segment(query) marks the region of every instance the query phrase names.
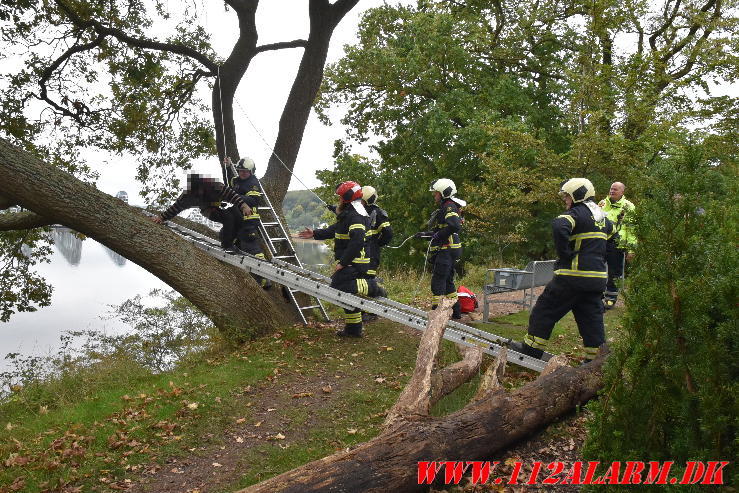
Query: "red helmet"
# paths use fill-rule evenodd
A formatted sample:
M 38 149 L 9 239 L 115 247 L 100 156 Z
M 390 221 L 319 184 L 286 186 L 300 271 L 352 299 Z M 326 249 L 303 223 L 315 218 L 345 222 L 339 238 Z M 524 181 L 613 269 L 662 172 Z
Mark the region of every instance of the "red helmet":
M 357 183 L 353 181 L 347 181 L 340 184 L 336 189 L 336 194 L 341 198 L 342 202 L 350 202 L 362 198 L 362 191 L 361 186 Z

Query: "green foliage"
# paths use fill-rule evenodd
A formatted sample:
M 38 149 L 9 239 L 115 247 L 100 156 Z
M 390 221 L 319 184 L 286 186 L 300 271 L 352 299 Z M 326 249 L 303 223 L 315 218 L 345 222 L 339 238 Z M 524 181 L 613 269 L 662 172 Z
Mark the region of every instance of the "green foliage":
M 679 16 L 695 23 L 691 33 L 653 14 L 651 4 L 643 0 L 586 4 L 567 10 L 555 2 L 492 3 L 470 0 L 463 2 L 418 2 L 416 7 L 386 5 L 369 11 L 361 21 L 358 45 L 346 47 L 344 59 L 328 67 L 316 109 L 327 123 L 329 110 L 341 105 L 347 108 L 341 121 L 349 127 L 349 139 L 363 143 L 376 135 L 373 146 L 380 158 L 376 163 L 352 154 L 349 140 L 337 146 L 335 170 L 318 174 L 325 184 L 333 186 L 339 177 L 376 186 L 400 240 L 422 228 L 434 204 L 427 191 L 430 181 L 443 176 L 455 180 L 460 197 L 468 201 L 464 254 L 491 263 L 516 254 L 530 258 L 551 257 L 548 222 L 558 209 L 557 184 L 568 177 L 585 175 L 593 181 L 601 197 L 612 181 L 626 181 L 630 197 L 638 202 L 644 190 L 636 177 L 666 147 L 685 138 L 681 125 L 713 118 L 727 126 L 736 121 L 736 99 L 685 95 L 710 89 L 700 80 L 710 74 L 731 83 L 738 75 L 724 67 L 736 59 L 735 29 L 737 17 L 728 5 L 719 15 L 705 16 L 694 1 L 679 5 Z M 388 261 L 416 261 L 421 243 L 408 250 L 388 252 Z M 657 32 L 647 47 L 644 39 L 634 50 L 627 32 Z M 685 56 L 702 62 L 684 64 Z
M 199 24 L 201 17 L 195 6 L 185 6 L 175 14 L 164 2 L 121 1 L 103 2 L 84 2 L 67 0 L 58 2 L 34 1 L 1 3 L 0 18 L 13 20 L 3 28 L 4 53 L 13 63 L 5 64 L 0 72 L 4 82 L 0 88 L 0 132 L 21 146 L 45 144 L 49 152 L 63 151 L 66 162 L 80 161 L 80 156 L 69 154 L 80 149 L 109 151 L 121 155 L 135 156 L 138 176 L 144 186 L 143 192 L 149 200 L 171 192 L 171 175 L 176 169 L 189 168 L 191 160 L 214 154 L 215 144 L 207 104 L 200 99 L 196 89 L 206 74 L 199 63 L 182 53 L 196 51 L 215 60 L 208 35 Z M 154 26 L 163 31 L 162 41 L 181 48 L 159 49 L 149 37 Z M 139 42 L 138 46 L 126 44 L 110 32 L 101 37 L 102 28 L 114 29 Z M 86 24 L 86 29 L 74 28 L 73 17 Z M 39 109 L 39 98 L 45 106 Z
M 47 231 L 40 229 L 33 230 L 4 232 L 0 233 L 0 250 L 3 264 L 0 268 L 0 321 L 7 322 L 14 312 L 34 312 L 38 307 L 49 306 L 51 299 L 52 287 L 46 283 L 44 279 L 32 270 L 34 266 L 42 262 L 49 262 L 49 257 L 51 253 L 50 242 Z
M 738 300 L 739 256 L 736 249 L 739 227 L 739 211 L 735 204 L 738 191 L 736 162 L 715 161 L 711 146 L 692 146 L 673 150 L 652 168 L 645 180 L 651 195 L 639 206 L 636 227 L 638 242 L 627 295 L 627 310 L 623 323 L 624 335 L 615 342 L 605 370 L 605 385 L 599 400 L 590 405 L 594 413 L 584 454 L 589 460 L 673 460 L 679 464 L 686 460 L 733 460 L 739 453 L 736 434 L 739 393 L 736 334 L 739 315 Z M 731 473 L 736 484 L 737 472 L 735 467 Z
M 292 231 L 299 231 L 305 228 L 314 228 L 324 221 L 323 217 L 326 210 L 322 203 L 311 191 L 305 190 L 299 190 L 297 191 L 288 191 L 283 201 L 282 208 L 288 227 Z

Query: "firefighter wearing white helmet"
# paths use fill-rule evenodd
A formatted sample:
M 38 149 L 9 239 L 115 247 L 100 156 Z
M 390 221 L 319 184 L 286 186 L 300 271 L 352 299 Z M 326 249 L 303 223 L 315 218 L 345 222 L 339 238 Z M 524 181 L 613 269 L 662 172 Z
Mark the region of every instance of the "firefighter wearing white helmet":
M 434 198 L 439 207 L 432 216 L 429 222 L 430 231 L 420 233 L 416 236 L 431 240 L 428 260 L 433 266 L 431 284 L 431 288 L 433 296 L 432 306 L 433 310 L 443 298 L 457 299 L 457 290 L 454 284 L 454 273 L 455 265 L 461 258 L 462 246 L 459 236 L 462 224 L 462 219 L 460 214 L 461 208 L 467 205 L 465 201 L 454 196 L 457 190 L 453 180 L 443 178 L 433 181 L 429 190 L 434 193 Z M 454 305 L 452 317 L 456 319 L 461 318 L 461 312 L 458 300 Z
M 381 249 L 390 243 L 393 235 L 392 228 L 389 220 L 388 213 L 377 204 L 378 196 L 376 189 L 371 186 L 362 186 L 362 200 L 369 215 L 370 220 L 369 229 L 366 234 L 367 238 L 367 245 L 371 261 L 367 275 L 372 277 L 376 276 L 381 258 Z
M 573 178 L 563 183 L 559 192 L 567 210 L 552 221 L 552 227 L 555 246 L 558 255 L 553 278 L 539 297 L 530 314 L 528 332 L 522 345 L 514 342 L 512 348 L 534 357 L 541 358 L 555 324 L 569 312 L 573 312 L 583 343 L 586 362 L 594 358 L 600 346 L 606 342 L 603 320 L 603 307 L 601 298 L 607 282 L 606 251 L 606 242 L 613 234 L 613 225 L 593 200 L 595 193 L 592 183 L 586 178 Z
M 260 218 L 257 207 L 261 206 L 261 186 L 254 173 L 255 169 L 255 162 L 249 157 L 240 158 L 234 167 L 229 158 L 224 159 L 224 165 L 230 186 L 235 190 L 250 207 L 249 213 L 233 219 L 239 223 L 235 248 L 260 258 L 265 258 L 258 233 Z M 271 281 L 257 276 L 253 276 L 266 289 L 271 288 Z

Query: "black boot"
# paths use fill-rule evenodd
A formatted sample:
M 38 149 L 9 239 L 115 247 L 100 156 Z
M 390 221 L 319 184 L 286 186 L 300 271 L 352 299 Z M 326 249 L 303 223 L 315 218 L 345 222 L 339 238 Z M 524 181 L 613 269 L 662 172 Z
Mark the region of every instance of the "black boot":
M 510 341 L 508 344 L 508 348 L 512 350 L 532 357 L 537 359 L 541 359 L 544 354 L 544 350 L 534 348 L 525 343 L 516 341 Z
M 353 331 L 347 332 L 346 327 L 345 329 L 337 331 L 336 331 L 335 335 L 339 337 L 346 338 L 361 338 L 362 336 L 361 328 L 359 332 Z
M 452 315 L 452 319 L 458 320 L 462 318 L 461 313 L 461 307 L 459 301 L 457 301 L 453 306 Z

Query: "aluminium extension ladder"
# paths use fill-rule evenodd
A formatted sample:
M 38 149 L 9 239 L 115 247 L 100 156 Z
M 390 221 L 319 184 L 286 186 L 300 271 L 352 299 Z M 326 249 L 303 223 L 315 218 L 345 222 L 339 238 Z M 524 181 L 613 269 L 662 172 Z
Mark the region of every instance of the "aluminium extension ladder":
M 231 254 L 222 249 L 219 242 L 211 238 L 174 223 L 168 222 L 167 226 L 181 237 L 220 261 L 236 266 L 246 271 L 280 284 L 295 292 L 302 292 L 317 299 L 324 300 L 343 308 L 361 310 L 421 331 L 425 330 L 428 322 L 428 314 L 422 310 L 385 298 L 366 298 L 337 290 L 329 286 L 327 277 L 275 257 L 271 262 L 245 253 Z M 444 338 L 457 344 L 481 347 L 485 353 L 495 357 L 504 345 L 510 344 L 511 340 L 451 320 L 447 322 Z M 508 349 L 508 362 L 540 372 L 544 369 L 545 361 Z
M 296 254 L 294 246 L 287 231 L 283 225 L 270 200 L 258 179 L 259 184 L 264 202 L 267 206 L 258 206 L 254 209 L 261 214 L 266 211 L 272 216 L 265 222 L 260 216 L 259 225 L 259 230 L 264 242 L 268 249 L 272 259 L 281 261 L 289 265 L 294 265 L 299 268 L 303 268 L 303 264 Z M 290 287 L 286 287 L 287 293 L 291 302 L 296 308 L 303 324 L 307 324 L 306 312 L 317 308 L 325 321 L 331 321 L 319 297 L 313 297 L 316 302 L 302 307 L 296 295 L 298 291 Z

